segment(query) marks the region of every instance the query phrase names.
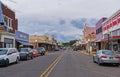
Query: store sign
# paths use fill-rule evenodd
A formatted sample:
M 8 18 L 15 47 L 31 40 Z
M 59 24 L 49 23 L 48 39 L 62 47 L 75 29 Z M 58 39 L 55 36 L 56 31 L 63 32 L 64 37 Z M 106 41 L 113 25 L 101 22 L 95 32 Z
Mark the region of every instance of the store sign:
M 117 41 L 113 41 L 113 44 L 118 44 L 118 42 Z
M 4 26 L 0 26 L 0 30 L 5 30 L 5 27 Z
M 20 38 L 22 38 L 26 39 L 27 38 L 26 35 L 20 34 L 20 36 L 19 34 Z
M 2 14 L 2 2 L 0 0 L 0 21 L 1 23 L 3 19 Z
M 29 40 L 29 34 L 21 32 L 22 31 L 15 31 L 15 39 L 28 42 Z
M 116 25 L 120 23 L 120 18 L 118 19 L 113 21 L 107 25 L 105 25 L 105 27 L 103 29 L 104 31 L 110 29 L 111 27 L 118 26 Z

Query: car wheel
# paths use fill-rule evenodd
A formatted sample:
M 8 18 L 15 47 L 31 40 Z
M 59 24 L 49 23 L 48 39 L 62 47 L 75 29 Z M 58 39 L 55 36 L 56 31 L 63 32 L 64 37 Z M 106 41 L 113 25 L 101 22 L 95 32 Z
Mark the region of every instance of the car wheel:
M 116 64 L 116 65 L 118 68 L 120 64 Z
M 41 53 L 41 56 L 43 56 L 43 53 Z
M 95 59 L 94 58 L 93 56 L 93 62 L 96 63 Z
M 31 56 L 31 59 L 33 59 L 33 56 Z
M 101 67 L 102 64 L 98 58 L 98 63 L 97 61 L 98 65 L 100 65 Z
M 7 59 L 5 65 L 6 66 L 10 65 L 9 64 L 9 59 Z
M 18 63 L 19 61 L 19 59 L 18 56 L 15 63 Z
M 26 59 L 27 60 L 29 60 L 29 56 L 27 54 Z

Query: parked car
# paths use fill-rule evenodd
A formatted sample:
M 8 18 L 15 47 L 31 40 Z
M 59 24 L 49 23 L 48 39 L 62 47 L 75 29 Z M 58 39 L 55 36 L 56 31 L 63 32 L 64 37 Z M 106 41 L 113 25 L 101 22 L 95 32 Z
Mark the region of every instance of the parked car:
M 0 65 L 4 65 L 7 66 L 11 63 L 18 63 L 20 58 L 18 50 L 15 48 L 0 48 Z
M 56 48 L 55 51 L 59 51 L 59 48 Z
M 38 50 L 34 49 L 32 49 L 31 52 L 33 52 L 33 57 L 38 57 L 39 55 L 39 54 Z
M 44 47 L 37 47 L 39 48 L 35 48 L 39 51 L 39 54 L 43 56 L 43 54 L 44 56 L 46 51 Z
M 24 59 L 26 60 L 33 59 L 33 51 L 32 53 L 31 48 L 21 48 L 20 51 L 20 58 L 21 60 Z
M 98 51 L 97 52 L 93 57 L 93 62 L 97 62 L 99 66 L 100 65 L 104 63 L 115 64 L 118 66 L 119 66 L 120 62 L 120 56 L 113 51 L 111 50 L 100 50 Z

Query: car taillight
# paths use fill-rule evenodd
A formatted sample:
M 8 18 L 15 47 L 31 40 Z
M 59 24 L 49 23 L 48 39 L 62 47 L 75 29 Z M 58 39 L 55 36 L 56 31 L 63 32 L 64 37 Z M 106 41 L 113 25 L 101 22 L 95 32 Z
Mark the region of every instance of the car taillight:
M 120 60 L 120 56 L 115 56 L 115 58 L 119 58 Z
M 36 54 L 34 51 L 33 54 Z
M 102 56 L 99 58 L 107 58 L 107 56 Z

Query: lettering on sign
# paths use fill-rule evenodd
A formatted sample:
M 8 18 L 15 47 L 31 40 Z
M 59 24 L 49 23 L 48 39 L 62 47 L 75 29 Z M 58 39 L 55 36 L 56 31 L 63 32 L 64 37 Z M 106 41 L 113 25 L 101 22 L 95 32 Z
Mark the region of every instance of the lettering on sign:
M 28 38 L 24 35 L 20 34 L 20 38 Z

